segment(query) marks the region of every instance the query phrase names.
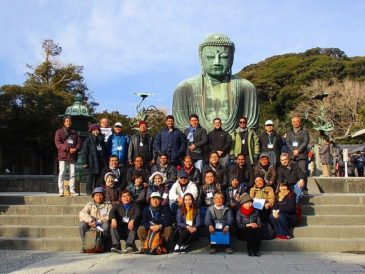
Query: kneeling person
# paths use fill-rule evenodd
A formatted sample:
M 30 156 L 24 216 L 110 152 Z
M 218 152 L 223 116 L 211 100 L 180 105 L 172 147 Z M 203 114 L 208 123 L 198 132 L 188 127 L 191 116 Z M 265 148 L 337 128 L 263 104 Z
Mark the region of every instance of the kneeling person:
M 133 251 L 133 244 L 136 237 L 136 232 L 141 215 L 140 207 L 132 201 L 131 193 L 127 190 L 123 190 L 120 195 L 120 202 L 122 203 L 115 207 L 110 211 L 111 227 L 110 233 L 111 233 L 112 242 L 113 246 L 111 250 L 112 252 L 121 253 L 120 239 L 126 240 L 126 249 L 122 252 L 128 253 Z
M 210 206 L 207 210 L 205 217 L 205 226 L 209 228 L 210 239 L 215 232 L 223 232 L 224 234 L 229 233 L 229 229 L 232 224 L 234 220 L 232 215 L 232 211 L 224 205 L 224 195 L 220 192 L 215 192 L 213 200 L 215 205 Z M 230 237 L 229 242 L 225 245 L 226 247 L 225 252 L 228 254 L 233 254 L 232 250 L 230 247 Z M 211 243 L 210 254 L 216 253 L 216 245 Z
M 98 187 L 93 190 L 92 195 L 93 201 L 87 203 L 85 207 L 81 210 L 79 214 L 80 224 L 80 234 L 82 242 L 81 252 L 85 252 L 85 234 L 89 228 L 96 228 L 101 231 L 103 231 L 102 235 L 104 244 L 105 247 L 106 241 L 109 237 L 109 215 L 112 205 L 110 202 L 105 202 L 105 193 L 103 187 Z
M 142 220 L 137 232 L 139 240 L 143 243 L 147 239 L 148 231 L 157 232 L 161 232 L 164 239 L 167 243 L 170 239 L 172 234 L 172 218 L 169 207 L 161 205 L 162 198 L 159 192 L 153 192 L 150 196 L 150 205 L 143 210 Z

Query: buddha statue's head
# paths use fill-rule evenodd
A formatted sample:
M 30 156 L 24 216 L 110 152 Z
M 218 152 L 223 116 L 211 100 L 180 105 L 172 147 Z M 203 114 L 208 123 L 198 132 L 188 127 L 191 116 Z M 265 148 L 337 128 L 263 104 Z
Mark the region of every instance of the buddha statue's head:
M 231 68 L 233 63 L 235 47 L 233 42 L 231 41 L 229 37 L 221 33 L 215 33 L 207 36 L 199 46 L 199 52 L 200 60 L 203 71 L 203 73 L 207 74 L 211 77 L 216 78 L 222 78 L 231 73 Z

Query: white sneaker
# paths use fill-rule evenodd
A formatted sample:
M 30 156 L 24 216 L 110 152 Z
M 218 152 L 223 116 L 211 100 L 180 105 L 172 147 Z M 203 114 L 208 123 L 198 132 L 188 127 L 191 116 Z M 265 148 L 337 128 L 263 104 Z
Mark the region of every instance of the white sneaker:
M 174 254 L 180 254 L 180 247 L 177 243 L 174 248 Z
M 59 197 L 63 197 L 64 195 L 64 193 L 63 192 L 59 192 Z
M 74 191 L 72 192 L 71 190 L 70 195 L 73 196 L 79 196 L 80 194 Z

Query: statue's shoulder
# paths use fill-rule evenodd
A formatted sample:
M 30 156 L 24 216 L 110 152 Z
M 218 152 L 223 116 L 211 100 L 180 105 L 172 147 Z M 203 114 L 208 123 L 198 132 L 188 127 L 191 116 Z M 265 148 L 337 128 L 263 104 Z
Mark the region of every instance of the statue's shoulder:
M 253 84 L 248 80 L 240 77 L 236 75 L 232 75 L 231 80 L 232 81 L 237 83 L 238 84 L 247 88 L 255 88 Z
M 183 89 L 185 89 L 189 87 L 193 88 L 200 87 L 201 81 L 201 75 L 198 75 L 191 77 L 184 80 L 177 85 L 176 90 Z

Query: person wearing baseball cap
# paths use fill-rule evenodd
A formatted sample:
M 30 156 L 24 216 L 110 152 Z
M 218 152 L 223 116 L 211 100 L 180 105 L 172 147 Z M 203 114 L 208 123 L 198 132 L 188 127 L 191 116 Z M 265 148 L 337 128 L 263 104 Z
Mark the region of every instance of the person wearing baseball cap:
M 138 249 L 142 249 L 141 248 L 140 244 L 144 243 L 147 237 L 149 231 L 154 232 L 160 231 L 162 235 L 167 243 L 171 238 L 173 230 L 172 226 L 173 222 L 173 219 L 171 215 L 170 210 L 168 206 L 161 206 L 162 199 L 162 195 L 158 192 L 152 192 L 149 201 L 150 205 L 144 208 L 142 216 L 142 220 L 137 232 L 140 242 L 136 243 Z
M 276 188 L 277 174 L 277 170 L 275 166 L 270 163 L 270 159 L 269 154 L 268 152 L 261 152 L 258 164 L 254 167 L 254 177 L 260 176 L 260 177 L 264 178 L 266 184 L 270 186 L 275 190 Z
M 265 127 L 263 132 L 261 132 L 259 136 L 260 150 L 262 152 L 268 153 L 269 157 L 270 163 L 276 167 L 278 167 L 280 163 L 279 158 L 281 152 L 282 146 L 282 139 L 280 135 L 274 130 L 274 124 L 272 120 L 267 120 L 265 123 Z
M 108 137 L 106 148 L 107 146 L 107 156 L 114 155 L 118 156 L 119 162 L 120 165 L 124 167 L 127 165 L 128 150 L 130 141 L 130 139 L 128 135 L 122 133 L 122 123 L 117 121 L 114 125 L 113 129 L 113 133 Z
M 169 192 L 169 196 L 171 212 L 172 212 L 173 216 L 176 216 L 177 211 L 178 207 L 182 205 L 183 203 L 183 197 L 186 193 L 190 193 L 192 194 L 195 201 L 197 200 L 198 195 L 198 191 L 197 186 L 193 182 L 189 180 L 189 176 L 187 172 L 183 169 L 181 169 L 178 173 L 178 179 L 172 186 Z
M 79 212 L 80 226 L 80 235 L 82 240 L 82 244 L 80 252 L 85 253 L 84 247 L 85 233 L 90 228 L 96 228 L 101 231 L 103 231 L 102 236 L 105 244 L 109 236 L 109 213 L 112 208 L 112 204 L 109 202 L 105 202 L 105 190 L 101 187 L 96 187 L 92 192 L 91 196 L 93 201 L 88 202 L 83 209 Z

